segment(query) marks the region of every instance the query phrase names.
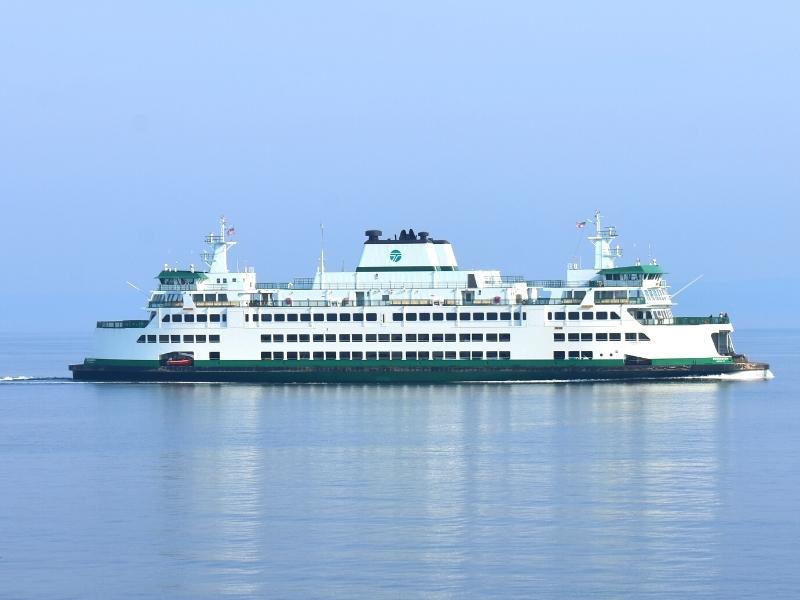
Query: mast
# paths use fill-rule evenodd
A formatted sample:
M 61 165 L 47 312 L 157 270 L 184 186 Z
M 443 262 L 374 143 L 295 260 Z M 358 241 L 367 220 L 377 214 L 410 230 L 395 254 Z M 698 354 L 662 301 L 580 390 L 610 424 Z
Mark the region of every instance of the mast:
M 602 228 L 602 216 L 599 210 L 594 212 L 595 235 L 587 237 L 594 244 L 595 254 L 594 269 L 599 270 L 615 267 L 615 259 L 622 256 L 622 250 L 617 246 L 612 249 L 611 244 L 618 235 L 615 226 Z
M 205 237 L 205 243 L 210 246 L 209 251 L 202 253 L 201 258 L 209 266 L 209 273 L 228 273 L 227 254 L 229 249 L 237 243 L 235 242 L 226 240 L 226 235 L 233 232 L 232 228 L 228 229 L 225 217 L 221 216 L 219 220 L 219 235 L 210 234 Z

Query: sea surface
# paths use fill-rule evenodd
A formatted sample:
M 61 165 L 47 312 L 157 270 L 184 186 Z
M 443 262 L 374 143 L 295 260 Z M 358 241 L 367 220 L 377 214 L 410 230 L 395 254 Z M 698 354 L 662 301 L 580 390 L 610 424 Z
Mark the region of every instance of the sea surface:
M 737 349 L 772 364 L 774 380 L 754 382 L 412 385 L 93 384 L 68 382 L 65 364 L 80 361 L 89 349 L 88 337 L 0 335 L 0 519 L 0 599 L 117 598 L 800 598 L 800 331 L 740 331 L 735 335 Z

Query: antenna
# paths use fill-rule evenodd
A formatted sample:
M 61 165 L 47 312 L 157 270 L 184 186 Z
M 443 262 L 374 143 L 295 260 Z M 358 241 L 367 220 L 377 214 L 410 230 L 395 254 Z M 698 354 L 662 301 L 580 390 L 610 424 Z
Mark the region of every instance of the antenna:
M 146 295 L 148 294 L 143 290 L 134 284 L 129 281 L 126 281 L 125 283 L 134 289 Z
M 671 295 L 672 299 L 678 295 L 682 292 L 701 279 L 704 275 L 705 274 L 701 274 L 687 284 Z
M 324 262 L 324 224 L 320 222 L 320 241 L 321 245 L 320 258 L 320 264 L 319 268 L 320 276 L 320 290 L 323 286 L 324 272 L 325 267 Z

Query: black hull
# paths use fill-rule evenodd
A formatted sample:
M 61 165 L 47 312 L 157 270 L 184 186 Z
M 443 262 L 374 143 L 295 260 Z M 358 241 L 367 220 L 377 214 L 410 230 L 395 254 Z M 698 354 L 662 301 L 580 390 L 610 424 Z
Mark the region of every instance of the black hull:
M 628 365 L 616 367 L 594 367 L 586 366 L 547 368 L 513 367 L 474 368 L 444 367 L 303 367 L 272 368 L 242 367 L 195 368 L 191 367 L 144 367 L 93 365 L 70 365 L 74 380 L 100 382 L 197 382 L 276 383 L 447 383 L 470 382 L 578 381 L 639 381 L 701 378 L 710 376 L 765 373 L 770 366 L 764 363 L 738 362 L 721 364 L 656 366 L 648 365 Z

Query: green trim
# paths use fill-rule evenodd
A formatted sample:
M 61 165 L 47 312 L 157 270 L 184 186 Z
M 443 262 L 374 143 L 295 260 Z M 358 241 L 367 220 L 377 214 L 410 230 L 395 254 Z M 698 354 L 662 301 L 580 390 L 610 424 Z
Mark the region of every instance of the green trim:
M 180 279 L 203 280 L 207 278 L 206 272 L 189 271 L 183 270 L 163 270 L 155 277 L 159 279 Z
M 598 273 L 602 275 L 611 274 L 664 274 L 663 268 L 659 265 L 633 265 L 631 266 L 617 267 L 613 268 L 601 269 Z
M 457 271 L 458 267 L 444 266 L 440 267 L 432 266 L 427 266 L 409 267 L 405 266 L 399 267 L 357 267 L 356 272 L 422 272 L 451 271 Z
M 732 357 L 726 356 L 719 356 L 721 357 L 698 358 L 678 358 L 656 359 L 652 359 L 652 364 L 655 366 L 678 366 L 701 365 L 726 364 L 732 363 L 733 361 Z
M 522 360 L 518 359 L 464 360 L 459 359 L 441 360 L 320 360 L 291 359 L 293 360 L 194 360 L 194 368 L 246 368 L 283 369 L 300 367 L 305 370 L 319 367 L 349 369 L 359 367 L 363 369 L 394 367 L 400 369 L 417 368 L 460 368 L 473 370 L 479 368 L 488 372 L 498 370 L 528 368 L 623 367 L 624 359 L 567 359 L 563 360 L 545 359 Z M 681 366 L 727 364 L 734 362 L 731 356 L 702 358 L 674 358 L 652 359 L 652 366 Z M 85 365 L 156 368 L 160 366 L 160 360 L 114 359 L 87 358 Z

